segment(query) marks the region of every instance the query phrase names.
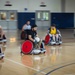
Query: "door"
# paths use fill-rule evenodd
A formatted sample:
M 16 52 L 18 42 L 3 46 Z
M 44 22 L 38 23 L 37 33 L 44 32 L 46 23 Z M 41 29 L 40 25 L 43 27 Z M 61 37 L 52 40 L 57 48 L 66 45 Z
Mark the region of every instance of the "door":
M 17 11 L 13 10 L 9 10 L 11 11 L 8 11 L 8 29 L 17 29 Z
M 44 11 L 36 11 L 36 23 L 38 26 L 38 28 L 44 28 L 48 29 L 48 28 L 50 25 L 50 11 L 46 11 L 42 10 Z
M 15 10 L 0 10 L 0 24 L 3 28 L 4 29 L 17 29 L 17 11 Z
M 7 20 L 8 18 L 7 11 L 3 11 L 5 10 L 1 11 L 0 12 L 0 26 L 4 27 L 3 28 L 3 29 L 7 29 L 8 27 Z

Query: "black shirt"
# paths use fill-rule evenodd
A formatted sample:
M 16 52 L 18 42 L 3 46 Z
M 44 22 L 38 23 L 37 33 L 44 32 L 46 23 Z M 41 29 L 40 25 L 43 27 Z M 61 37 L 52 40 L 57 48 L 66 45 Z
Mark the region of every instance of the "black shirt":
M 29 30 L 27 34 L 28 36 L 31 35 L 31 36 L 34 40 L 35 36 L 36 38 L 37 32 L 35 31 L 30 30 L 30 32 Z M 29 40 L 29 37 L 27 39 Z

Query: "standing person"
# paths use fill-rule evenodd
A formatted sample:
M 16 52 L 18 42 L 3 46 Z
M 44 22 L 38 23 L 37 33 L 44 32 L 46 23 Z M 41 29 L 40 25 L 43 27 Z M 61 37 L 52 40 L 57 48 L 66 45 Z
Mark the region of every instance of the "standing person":
M 1 26 L 0 27 L 0 58 L 3 58 L 5 55 L 4 54 L 6 47 L 6 37 L 4 32 Z

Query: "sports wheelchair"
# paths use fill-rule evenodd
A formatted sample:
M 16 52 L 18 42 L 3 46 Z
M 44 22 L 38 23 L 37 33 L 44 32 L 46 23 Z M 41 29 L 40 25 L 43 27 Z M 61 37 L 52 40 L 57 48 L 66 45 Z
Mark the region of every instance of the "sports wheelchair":
M 62 44 L 61 35 L 62 34 L 58 34 L 59 38 L 58 36 L 58 42 L 54 41 L 56 42 L 54 42 L 51 35 L 49 34 L 48 33 L 45 37 L 45 44 L 48 45 L 46 44 L 53 45 L 61 45 Z
M 34 48 L 34 45 L 32 41 L 28 40 L 26 40 L 27 35 L 24 31 L 22 32 L 21 33 L 21 40 L 25 40 L 24 41 L 21 46 L 21 53 L 26 54 L 39 54 L 47 52 L 46 51 L 44 47 L 44 42 L 41 42 L 41 44 L 40 49 L 38 49 Z M 36 41 L 39 41 L 39 38 L 36 38 Z

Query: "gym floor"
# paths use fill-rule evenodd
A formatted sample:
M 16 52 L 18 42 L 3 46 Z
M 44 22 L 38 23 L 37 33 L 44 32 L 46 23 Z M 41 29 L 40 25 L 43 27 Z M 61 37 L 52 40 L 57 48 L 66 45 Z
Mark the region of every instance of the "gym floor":
M 7 38 L 7 47 L 5 53 L 5 58 L 2 60 L 0 60 L 0 75 L 75 75 L 75 44 L 74 29 L 61 29 L 60 32 L 61 30 L 63 44 L 59 46 L 48 46 L 50 45 L 45 46 L 46 50 L 46 53 L 45 54 L 33 55 L 25 55 L 21 56 L 20 51 L 21 51 L 20 48 L 21 44 L 20 46 L 20 31 L 16 30 L 5 30 L 5 31 Z M 42 29 L 38 31 L 38 34 L 43 40 L 46 34 L 46 30 L 44 28 L 42 31 Z

